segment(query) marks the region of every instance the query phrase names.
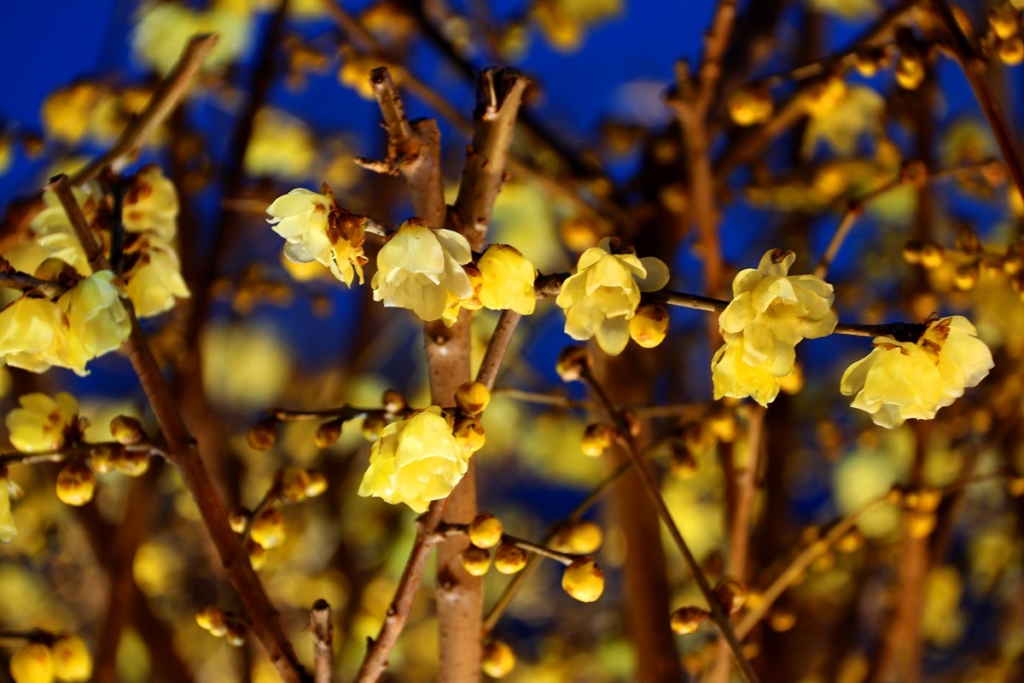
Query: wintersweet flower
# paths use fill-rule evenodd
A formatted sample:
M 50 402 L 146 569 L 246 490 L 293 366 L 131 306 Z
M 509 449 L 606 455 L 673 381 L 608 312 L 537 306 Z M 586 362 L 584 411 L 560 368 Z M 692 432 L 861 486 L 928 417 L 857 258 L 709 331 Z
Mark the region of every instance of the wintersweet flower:
M 401 225 L 379 252 L 377 259 L 378 270 L 371 281 L 374 301 L 383 301 L 385 306 L 409 309 L 426 322 L 442 318 L 448 306 L 450 296 L 459 300 L 473 297 L 473 287 L 462 266 L 471 260 L 471 249 L 465 238 L 454 231 L 430 228 L 420 218 L 412 218 Z
M 53 366 L 71 367 L 68 338 L 68 321 L 59 307 L 49 299 L 25 295 L 14 301 L 0 312 L 0 362 L 34 372 L 42 372 Z M 80 374 L 84 374 L 84 366 L 74 369 Z
M 787 373 L 777 374 L 777 368 L 770 364 L 751 364 L 745 361 L 746 352 L 743 338 L 734 343 L 727 343 L 720 347 L 714 356 L 711 363 L 714 394 L 716 400 L 726 396 L 736 398 L 751 397 L 761 405 L 766 406 L 776 398 L 780 389 L 780 377 Z M 793 358 L 779 356 L 775 360 L 779 366 L 793 365 Z
M 19 400 L 20 406 L 8 413 L 5 420 L 11 444 L 19 451 L 25 453 L 51 452 L 60 450 L 78 432 L 78 419 L 79 407 L 76 399 L 72 395 L 62 392 L 53 397 L 38 392 L 21 396 Z
M 976 328 L 963 316 L 952 316 L 930 322 L 917 340 L 901 341 L 891 336 L 881 336 L 874 339 L 871 354 L 847 368 L 841 381 L 841 392 L 845 395 L 856 394 L 852 406 L 869 413 L 875 424 L 891 429 L 899 426 L 907 419 L 932 419 L 940 408 L 947 406 L 964 393 L 965 388 L 976 386 L 994 365 L 990 350 L 977 336 Z
M 466 473 L 470 454 L 458 444 L 452 432 L 452 428 L 439 407 L 432 406 L 405 419 L 387 425 L 371 450 L 369 467 L 364 476 L 358 491 L 359 496 L 376 496 L 391 504 L 405 503 L 418 514 L 424 512 L 431 501 L 447 497 Z
M 588 249 L 580 256 L 575 273 L 564 282 L 556 302 L 566 313 L 565 332 L 574 339 L 585 340 L 596 336 L 598 344 L 608 354 L 617 355 L 624 349 L 630 338 L 629 323 L 639 304 L 641 291 L 653 291 L 663 288 L 669 279 L 668 267 L 661 261 L 652 257 L 638 258 L 632 251 L 618 252 L 612 238 L 603 238 L 598 246 Z
M 177 298 L 190 298 L 190 293 L 181 275 L 180 260 L 176 251 L 170 243 L 155 237 L 148 237 L 138 243 L 139 253 L 136 261 L 124 275 L 126 283 L 126 291 L 135 308 L 136 314 L 141 318 L 154 316 L 174 308 Z
M 142 169 L 134 178 L 123 198 L 122 221 L 125 230 L 129 232 L 149 232 L 164 240 L 172 240 L 177 232 L 177 218 L 179 210 L 178 196 L 172 181 L 163 175 L 162 170 L 157 165 L 149 165 Z
M 746 269 L 737 274 L 733 282 L 733 299 L 720 316 L 720 327 L 725 341 L 737 348 L 742 337 L 743 360 L 750 366 L 769 365 L 776 376 L 785 376 L 792 370 L 795 359 L 794 346 L 805 338 L 818 338 L 831 334 L 837 322 L 837 316 L 831 308 L 834 301 L 833 287 L 814 275 L 789 276 L 788 271 L 795 259 L 795 253 L 776 249 L 768 251 L 762 258 L 757 269 Z
M 477 262 L 477 266 L 481 272 L 482 282 L 479 298 L 484 307 L 494 310 L 510 309 L 524 315 L 529 315 L 534 312 L 536 301 L 534 286 L 538 271 L 518 250 L 511 246 L 502 244 L 491 244 Z
M 74 231 L 66 212 L 56 194 L 56 193 L 48 189 L 43 191 L 42 198 L 44 207 L 31 221 L 30 228 L 35 235 L 49 235 L 55 233 L 66 233 L 74 235 Z M 97 202 L 86 190 L 78 187 L 73 187 L 72 192 L 87 221 L 91 223 L 96 216 Z
M 363 266 L 367 261 L 363 251 L 364 233 L 364 219 L 343 209 L 337 204 L 329 187 L 324 185 L 320 194 L 302 188 L 296 189 L 274 201 L 267 209 L 274 232 L 286 239 L 285 256 L 296 263 L 318 262 L 329 268 L 336 278 L 350 287 L 355 274 L 363 282 Z
M 57 304 L 66 314 L 69 324 L 69 349 L 73 365 L 84 365 L 86 361 L 117 349 L 130 333 L 131 324 L 121 299 L 124 289 L 111 270 L 103 270 L 83 279 L 57 300 Z

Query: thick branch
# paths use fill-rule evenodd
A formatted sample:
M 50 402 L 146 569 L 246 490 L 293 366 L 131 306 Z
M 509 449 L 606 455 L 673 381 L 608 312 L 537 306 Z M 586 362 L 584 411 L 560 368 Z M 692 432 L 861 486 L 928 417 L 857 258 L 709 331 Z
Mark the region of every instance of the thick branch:
M 332 683 L 333 677 L 333 626 L 331 620 L 331 607 L 324 599 L 319 599 L 313 604 L 310 615 L 310 633 L 314 648 L 314 683 Z

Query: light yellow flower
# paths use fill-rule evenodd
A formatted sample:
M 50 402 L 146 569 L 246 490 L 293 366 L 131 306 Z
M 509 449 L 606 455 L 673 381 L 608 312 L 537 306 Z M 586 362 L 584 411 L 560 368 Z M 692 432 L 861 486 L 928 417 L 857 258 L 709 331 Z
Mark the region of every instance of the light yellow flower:
M 247 173 L 256 176 L 267 176 L 295 180 L 300 180 L 308 176 L 316 155 L 315 139 L 309 127 L 302 121 L 273 108 L 263 107 L 257 114 L 254 121 L 252 136 L 246 150 L 244 163 Z M 354 164 L 349 158 L 349 163 L 355 168 Z
M 0 362 L 34 372 L 43 372 L 52 366 L 71 367 L 68 339 L 68 321 L 58 306 L 49 299 L 23 295 L 0 312 Z M 84 366 L 73 369 L 80 374 L 84 374 Z
M 991 353 L 986 345 L 976 337 L 977 331 L 967 319 L 960 315 L 932 321 L 916 341 L 901 341 L 889 336 L 881 336 L 874 339 L 874 348 L 870 354 L 847 369 L 841 381 L 841 392 L 845 395 L 857 394 L 851 406 L 869 413 L 876 424 L 892 429 L 899 426 L 907 419 L 932 419 L 940 408 L 949 405 L 964 393 L 964 388 L 976 386 L 994 365 Z
M 787 276 L 795 257 L 794 253 L 771 250 L 764 255 L 757 269 L 744 269 L 735 278 L 733 284 L 734 298 L 720 316 L 720 327 L 726 342 L 739 349 L 741 338 L 745 364 L 755 366 L 768 366 L 773 374 L 781 378 L 792 371 L 795 360 L 794 346 L 805 338 L 817 338 L 831 334 L 837 322 L 837 316 L 831 309 L 834 299 L 833 287 L 813 275 Z
M 379 440 L 375 442 L 371 450 L 369 467 L 364 476 L 358 491 L 359 496 L 376 496 L 391 504 L 405 503 L 418 514 L 427 510 L 429 502 L 447 497 L 466 473 L 470 455 L 455 440 L 451 427 L 438 406 L 432 406 L 406 419 L 394 422 L 385 427 Z
M 159 166 L 149 165 L 136 174 L 123 199 L 122 221 L 126 232 L 150 232 L 164 240 L 172 240 L 177 232 L 177 218 L 179 210 L 178 196 L 172 181 L 164 176 Z
M 597 247 L 589 248 L 579 258 L 576 273 L 564 282 L 556 302 L 566 313 L 565 332 L 574 339 L 585 340 L 596 336 L 598 343 L 607 354 L 617 355 L 624 349 L 629 339 L 629 321 L 634 315 L 639 304 L 641 291 L 652 291 L 663 288 L 669 279 L 668 267 L 661 261 L 654 257 L 637 258 L 633 252 L 617 253 L 610 238 L 603 238 Z
M 83 279 L 58 299 L 57 304 L 66 314 L 69 324 L 69 349 L 73 365 L 84 365 L 86 361 L 117 349 L 130 333 L 131 324 L 121 299 L 123 288 L 112 271 L 104 270 Z
M 322 186 L 322 194 L 299 188 L 275 200 L 267 209 L 274 232 L 286 239 L 285 256 L 296 263 L 318 262 L 328 267 L 336 278 L 350 286 L 356 274 L 363 283 L 363 266 L 367 261 L 363 251 L 365 219 L 338 206 L 328 186 Z
M 124 275 L 126 282 L 126 291 L 134 306 L 137 316 L 141 318 L 154 316 L 173 308 L 177 298 L 190 298 L 190 293 L 180 273 L 180 260 L 174 248 L 167 242 L 154 237 L 140 241 L 140 253 L 136 261 Z
M 768 364 L 751 364 L 745 361 L 745 341 L 741 338 L 737 343 L 727 343 L 718 349 L 711 363 L 714 394 L 716 400 L 726 396 L 737 398 L 751 397 L 763 406 L 773 401 L 780 390 L 780 376 L 773 371 L 773 367 Z M 792 359 L 777 358 L 776 361 L 788 362 L 792 364 Z
M 377 259 L 378 270 L 371 281 L 374 301 L 383 301 L 385 306 L 410 309 L 424 321 L 437 320 L 443 316 L 448 305 L 449 296 L 462 300 L 473 296 L 473 288 L 462 266 L 471 260 L 471 248 L 463 236 L 450 230 L 429 228 L 420 218 L 412 218 L 401 225 L 399 229 L 380 250 Z
M 871 88 L 863 86 L 849 86 L 843 93 L 834 106 L 820 115 L 814 115 L 809 118 L 804 134 L 801 150 L 801 154 L 806 158 L 812 156 L 819 142 L 824 140 L 839 157 L 850 157 L 857 152 L 857 144 L 862 136 L 874 134 L 881 130 L 885 106 L 885 99 Z
M 72 395 L 63 392 L 51 397 L 43 393 L 33 393 L 21 396 L 19 400 L 20 406 L 8 413 L 5 420 L 11 443 L 16 449 L 24 453 L 35 453 L 61 450 L 69 440 L 77 439 L 79 405 Z
M 52 92 L 43 103 L 41 114 L 42 123 L 47 138 L 56 141 L 72 145 L 79 143 L 87 132 L 90 114 L 96 105 L 101 93 L 100 89 L 95 83 L 81 82 Z
M 35 274 L 43 263 L 50 259 L 56 259 L 71 266 L 79 275 L 88 276 L 92 271 L 81 243 L 75 235 L 64 232 L 55 232 L 25 240 L 4 252 L 4 256 L 15 269 L 24 273 Z
M 494 310 L 510 309 L 524 315 L 528 315 L 534 312 L 536 301 L 534 286 L 538 271 L 518 250 L 511 246 L 502 244 L 492 244 L 486 250 L 477 263 L 482 277 L 482 284 L 479 296 L 480 302 L 487 308 Z
M 42 195 L 44 207 L 31 221 L 30 226 L 33 233 L 40 236 L 56 233 L 62 233 L 75 234 L 66 212 L 55 193 L 47 188 Z M 72 192 L 87 221 L 91 223 L 96 215 L 97 203 L 87 190 L 77 187 L 73 187 Z
M 0 542 L 5 543 L 10 543 L 17 532 L 11 508 L 11 484 L 7 477 L 6 467 L 0 466 Z
M 254 20 L 248 13 L 217 7 L 210 8 L 204 11 L 197 11 L 176 2 L 162 2 L 147 8 L 136 25 L 131 38 L 133 51 L 141 62 L 162 74 L 167 73 L 179 59 L 189 39 L 198 34 L 217 33 L 218 41 L 203 65 L 204 70 L 218 71 L 247 53 Z

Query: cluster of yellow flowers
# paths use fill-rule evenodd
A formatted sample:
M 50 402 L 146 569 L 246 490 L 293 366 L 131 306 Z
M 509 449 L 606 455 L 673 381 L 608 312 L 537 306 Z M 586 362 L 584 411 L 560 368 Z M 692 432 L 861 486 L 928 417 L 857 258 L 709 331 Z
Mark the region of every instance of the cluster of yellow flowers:
M 795 345 L 805 338 L 818 338 L 832 334 L 838 318 L 831 308 L 834 301 L 833 287 L 813 275 L 789 276 L 788 271 L 796 257 L 793 253 L 771 250 L 764 255 L 757 269 L 746 269 L 737 274 L 733 283 L 734 298 L 720 316 L 720 328 L 726 343 L 716 353 L 712 361 L 712 373 L 715 399 L 725 396 L 740 398 L 749 396 L 764 406 L 775 399 L 780 389 L 780 379 L 789 376 L 795 369 Z
M 70 683 L 86 682 L 92 676 L 93 664 L 91 656 L 83 640 L 75 635 L 63 635 L 52 639 L 51 643 L 31 642 L 15 652 L 10 661 L 10 672 L 15 683 L 51 683 L 55 680 Z

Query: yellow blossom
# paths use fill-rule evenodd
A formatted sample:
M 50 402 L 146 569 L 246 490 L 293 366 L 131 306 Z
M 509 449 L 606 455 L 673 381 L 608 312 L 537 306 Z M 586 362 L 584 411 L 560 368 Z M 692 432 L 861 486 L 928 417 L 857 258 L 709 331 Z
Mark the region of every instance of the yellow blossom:
M 123 288 L 112 271 L 104 270 L 83 279 L 58 299 L 57 304 L 66 314 L 69 324 L 69 350 L 73 366 L 84 366 L 86 361 L 117 349 L 130 333 L 131 324 L 121 299 Z
M 46 137 L 52 140 L 72 145 L 79 143 L 87 132 L 90 115 L 96 105 L 100 95 L 100 89 L 95 83 L 81 82 L 52 92 L 42 104 L 41 118 Z
M 179 207 L 177 193 L 172 181 L 164 176 L 161 169 L 155 165 L 150 165 L 141 170 L 134 178 L 123 199 L 122 221 L 126 232 L 150 232 L 164 240 L 172 240 L 177 231 L 177 218 Z
M 296 189 L 274 201 L 267 209 L 274 231 L 287 240 L 284 252 L 287 258 L 298 263 L 318 262 L 328 267 L 336 278 L 350 286 L 355 275 L 363 282 L 363 266 L 367 260 L 363 252 L 364 229 L 365 220 L 339 207 L 328 187 L 324 186 L 321 195 L 302 188 Z
M 468 243 L 462 235 L 446 229 L 431 229 L 420 219 L 414 218 L 405 222 L 380 250 L 377 259 L 378 269 L 371 282 L 375 301 L 383 301 L 385 306 L 410 309 L 424 321 L 441 319 L 448 307 L 449 297 L 460 300 L 473 296 L 473 288 L 462 266 L 471 260 L 471 251 Z
M 22 296 L 0 311 L 0 362 L 34 372 L 42 372 L 53 366 L 70 367 L 67 319 L 57 305 L 48 299 L 31 296 Z M 81 373 L 85 371 L 83 367 L 75 370 Z
M 614 246 L 610 238 L 603 238 L 597 247 L 589 248 L 580 256 L 575 273 L 564 282 L 556 303 L 565 310 L 566 317 L 565 332 L 574 339 L 585 340 L 596 336 L 598 343 L 607 354 L 617 355 L 624 349 L 629 339 L 629 320 L 634 316 L 640 301 L 640 292 L 660 289 L 669 281 L 668 267 L 661 260 L 651 257 L 637 258 L 633 252 L 613 253 Z
M 140 318 L 155 316 L 174 307 L 177 298 L 190 298 L 190 293 L 180 273 L 180 260 L 174 248 L 170 243 L 155 237 L 144 239 L 141 245 L 141 251 L 135 264 L 125 273 L 126 291 L 134 306 L 136 313 Z
M 802 144 L 801 153 L 806 158 L 813 154 L 819 141 L 825 141 L 837 155 L 844 157 L 852 156 L 857 150 L 857 144 L 862 135 L 869 134 L 880 130 L 885 107 L 885 99 L 871 88 L 863 86 L 852 86 L 845 89 L 833 107 L 818 115 L 812 115 L 807 123 Z
M 418 514 L 427 510 L 429 502 L 447 497 L 466 472 L 470 455 L 455 440 L 451 427 L 438 406 L 432 406 L 406 419 L 394 422 L 385 427 L 381 436 L 371 449 L 369 467 L 364 476 L 358 491 L 359 496 L 376 496 L 391 504 L 405 503 Z
M 177 2 L 161 2 L 149 7 L 138 21 L 131 37 L 133 52 L 142 63 L 163 74 L 167 73 L 179 59 L 189 39 L 198 34 L 217 33 L 217 43 L 204 63 L 204 69 L 219 70 L 244 55 L 247 51 L 254 21 L 247 12 L 220 7 L 213 7 L 200 12 Z
M 316 155 L 316 142 L 310 129 L 304 122 L 281 111 L 264 106 L 256 115 L 253 126 L 253 132 L 245 153 L 244 163 L 247 173 L 254 176 L 267 176 L 295 180 L 300 180 L 308 176 Z
M 737 343 L 727 343 L 719 348 L 712 360 L 712 375 L 715 400 L 726 396 L 736 398 L 751 397 L 763 406 L 773 401 L 780 390 L 780 375 L 773 371 L 771 364 L 751 364 L 745 361 L 746 354 L 744 340 L 740 339 Z
M 482 284 L 479 296 L 480 302 L 487 308 L 494 310 L 510 309 L 524 315 L 528 315 L 534 312 L 536 301 L 534 285 L 538 270 L 512 246 L 500 244 L 491 244 L 481 257 L 477 265 L 482 275 Z
M 78 404 L 74 397 L 67 393 L 61 392 L 52 398 L 44 393 L 33 393 L 21 396 L 19 400 L 20 407 L 11 411 L 5 418 L 11 444 L 18 450 L 25 453 L 47 452 L 60 450 L 65 444 L 68 436 L 75 433 L 78 427 Z
M 841 381 L 841 392 L 845 395 L 856 394 L 852 406 L 869 413 L 876 424 L 891 429 L 899 426 L 907 419 L 932 419 L 940 408 L 947 406 L 963 394 L 965 388 L 976 386 L 994 365 L 991 353 L 986 345 L 978 339 L 975 327 L 963 316 L 954 316 L 930 322 L 917 341 L 901 341 L 887 335 L 874 338 L 874 348 L 870 354 L 847 369 Z
M 44 208 L 33 218 L 30 224 L 30 228 L 35 235 L 47 235 L 59 232 L 73 234 L 74 231 L 66 212 L 55 192 L 47 188 L 42 195 Z M 87 221 L 91 223 L 96 215 L 97 203 L 86 190 L 73 186 L 72 192 Z

